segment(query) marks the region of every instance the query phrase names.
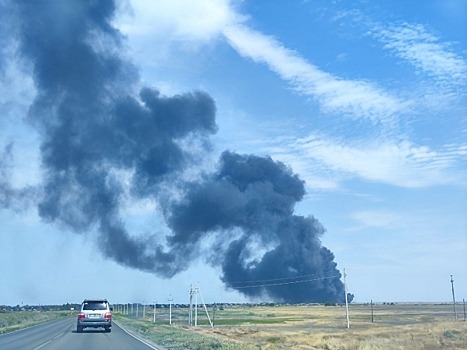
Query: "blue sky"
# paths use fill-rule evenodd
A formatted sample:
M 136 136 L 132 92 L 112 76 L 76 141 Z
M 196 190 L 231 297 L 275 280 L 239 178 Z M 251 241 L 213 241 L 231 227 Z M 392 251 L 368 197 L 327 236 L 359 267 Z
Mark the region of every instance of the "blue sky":
M 451 297 L 450 274 L 454 275 L 457 300 L 467 296 L 467 5 L 463 0 L 372 1 L 279 0 L 275 1 L 171 0 L 154 2 L 139 0 L 120 3 L 113 25 L 127 37 L 121 54 L 139 69 L 140 85 L 155 87 L 168 96 L 199 90 L 207 92 L 215 101 L 218 132 L 211 139 L 213 150 L 202 162 L 201 168 L 212 168 L 221 152 L 227 149 L 242 154 L 269 156 L 288 165 L 306 184 L 307 195 L 295 208 L 297 215 L 314 215 L 327 230 L 321 237 L 322 244 L 333 252 L 340 272 L 346 268 L 348 288 L 357 301 L 449 301 Z M 2 227 L 0 238 L 0 304 L 62 303 L 92 296 L 104 296 L 113 301 L 163 302 L 171 295 L 176 302 L 188 302 L 189 284 L 199 282 L 206 302 L 247 300 L 237 292 L 225 290 L 219 278 L 219 270 L 206 264 L 201 255 L 187 269 L 169 280 L 122 266 L 102 256 L 91 233 L 76 234 L 59 224 L 48 223 L 39 217 L 36 207 L 11 204 L 0 209 Z M 0 145 L 3 150 L 1 173 L 17 191 L 40 184 L 43 173 L 40 154 L 41 132 L 26 117 L 37 92 L 28 62 L 19 57 L 13 21 L 6 21 L 0 29 L 7 34 L 2 50 L 0 94 Z M 154 202 L 129 197 L 121 211 L 126 225 L 135 237 L 154 231 L 169 231 Z

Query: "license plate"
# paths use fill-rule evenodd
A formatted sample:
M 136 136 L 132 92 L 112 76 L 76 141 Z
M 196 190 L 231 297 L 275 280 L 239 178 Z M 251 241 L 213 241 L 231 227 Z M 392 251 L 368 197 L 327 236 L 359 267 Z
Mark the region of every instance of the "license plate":
M 101 316 L 98 314 L 91 314 L 90 313 L 89 318 L 98 318 Z

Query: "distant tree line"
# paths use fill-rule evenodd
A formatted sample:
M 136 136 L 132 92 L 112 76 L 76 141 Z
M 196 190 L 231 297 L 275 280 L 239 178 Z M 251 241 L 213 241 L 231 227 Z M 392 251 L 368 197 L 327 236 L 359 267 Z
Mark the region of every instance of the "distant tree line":
M 0 312 L 24 311 L 39 311 L 37 312 L 46 311 L 68 311 L 72 309 L 72 308 L 76 310 L 80 307 L 80 304 L 74 303 L 67 303 L 60 305 L 18 305 L 14 306 L 8 305 L 0 305 Z

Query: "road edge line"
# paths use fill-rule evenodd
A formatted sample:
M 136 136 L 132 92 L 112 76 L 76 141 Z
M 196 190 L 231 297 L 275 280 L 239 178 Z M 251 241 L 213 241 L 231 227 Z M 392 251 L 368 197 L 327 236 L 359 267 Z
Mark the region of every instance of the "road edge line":
M 135 335 L 120 324 L 117 322 L 113 320 L 113 324 L 114 324 L 121 329 L 126 333 L 134 338 L 139 341 L 148 346 L 152 349 L 157 350 L 166 350 L 162 347 L 158 347 L 158 345 L 152 344 L 145 340 Z

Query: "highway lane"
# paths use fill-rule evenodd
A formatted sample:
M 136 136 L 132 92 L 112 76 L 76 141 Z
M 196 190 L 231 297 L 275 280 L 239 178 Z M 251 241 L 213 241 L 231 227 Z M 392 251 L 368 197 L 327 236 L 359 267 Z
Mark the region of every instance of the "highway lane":
M 151 346 L 140 341 L 127 333 L 121 328 L 114 323 L 112 328 L 112 332 L 107 333 L 98 329 L 85 329 L 83 333 L 76 333 L 76 318 L 67 318 L 46 323 L 11 333 L 0 335 L 0 349 L 5 350 L 76 350 L 110 349 L 115 350 L 145 350 L 158 349 L 157 347 Z

